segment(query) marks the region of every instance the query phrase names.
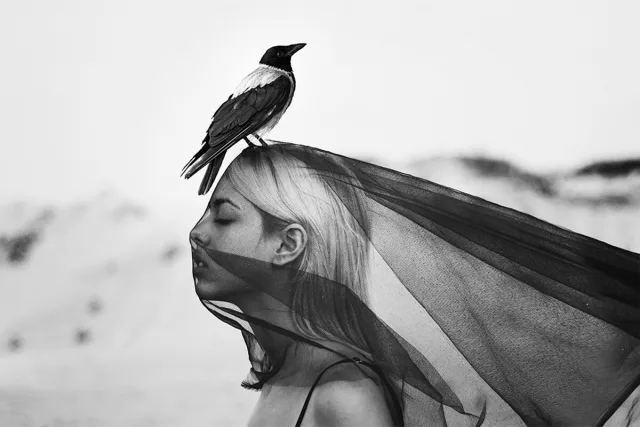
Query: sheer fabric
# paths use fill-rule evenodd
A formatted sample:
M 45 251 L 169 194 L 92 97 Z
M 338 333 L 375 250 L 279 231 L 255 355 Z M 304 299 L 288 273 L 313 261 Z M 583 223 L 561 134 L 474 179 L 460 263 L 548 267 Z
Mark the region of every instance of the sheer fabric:
M 550 224 L 533 217 L 414 176 L 314 148 L 292 144 L 247 148 L 240 156 L 253 163 L 277 154 L 296 157 L 307 170 L 322 180 L 361 224 L 359 232 L 369 241 L 369 260 L 366 294 L 354 292 L 349 284 L 289 267 L 279 267 L 254 259 L 204 248 L 214 262 L 249 286 L 256 293 L 274 299 L 300 317 L 300 322 L 366 354 L 367 360 L 388 382 L 390 410 L 400 409 L 399 426 L 523 425 L 534 426 L 560 425 L 601 426 L 640 383 L 640 259 L 639 255 Z M 324 349 L 314 333 L 291 328 L 285 320 L 266 320 L 226 302 L 202 300 L 205 307 L 221 320 L 242 331 L 252 369 L 242 385 L 257 390 L 279 370 L 284 356 L 267 352 L 256 340 L 252 329 L 258 326 Z

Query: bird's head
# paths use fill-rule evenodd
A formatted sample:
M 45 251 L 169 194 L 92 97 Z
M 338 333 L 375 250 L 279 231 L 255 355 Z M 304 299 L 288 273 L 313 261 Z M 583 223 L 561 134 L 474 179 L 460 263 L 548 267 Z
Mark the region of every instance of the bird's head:
M 303 43 L 286 46 L 275 46 L 268 49 L 260 60 L 260 64 L 271 66 L 285 71 L 292 72 L 291 63 L 291 58 L 295 53 L 303 48 L 307 44 Z

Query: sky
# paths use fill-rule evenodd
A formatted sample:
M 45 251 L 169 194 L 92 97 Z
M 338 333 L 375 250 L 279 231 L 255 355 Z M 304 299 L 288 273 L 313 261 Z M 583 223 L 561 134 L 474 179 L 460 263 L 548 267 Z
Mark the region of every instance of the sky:
M 2 2 L 0 9 L 0 114 L 0 202 L 19 200 L 68 203 L 110 188 L 141 200 L 160 200 L 168 204 L 195 198 L 200 174 L 187 182 L 179 177 L 181 168 L 198 149 L 212 114 L 245 75 L 254 69 L 267 47 L 280 44 L 308 43 L 292 60 L 298 89 L 289 111 L 270 135 L 274 139 L 311 145 L 344 155 L 377 157 L 390 163 L 437 155 L 488 155 L 507 159 L 532 170 L 547 171 L 573 167 L 595 159 L 640 156 L 640 25 L 640 2 L 631 1 L 455 1 L 375 2 L 359 0 L 346 2 L 254 1 L 73 0 L 43 1 Z

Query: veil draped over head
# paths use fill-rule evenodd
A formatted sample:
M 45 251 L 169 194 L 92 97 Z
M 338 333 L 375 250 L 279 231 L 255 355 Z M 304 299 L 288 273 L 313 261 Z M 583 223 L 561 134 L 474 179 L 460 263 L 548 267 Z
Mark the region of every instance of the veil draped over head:
M 297 329 L 270 316 L 268 321 L 254 313 L 244 313 L 230 303 L 202 299 L 204 306 L 220 319 L 241 330 L 248 349 L 251 371 L 242 386 L 258 389 L 283 366 L 283 354 L 272 354 L 259 344 L 252 329 L 258 327 L 325 349 L 319 341 L 328 337 L 356 348 L 368 357 L 364 362 L 380 373 L 390 397 L 390 411 L 400 411 L 404 426 L 518 425 L 537 426 L 601 426 L 640 383 L 640 255 L 541 221 L 531 216 L 407 174 L 310 147 L 285 143 L 245 149 L 239 157 L 245 163 L 268 162 L 272 156 L 292 156 L 305 171 L 316 177 L 350 213 L 360 228 L 356 231 L 368 246 L 365 289 L 355 289 L 351 278 L 299 270 L 298 266 L 280 267 L 258 260 L 205 248 L 210 259 L 254 290 L 283 304 L 297 317 Z

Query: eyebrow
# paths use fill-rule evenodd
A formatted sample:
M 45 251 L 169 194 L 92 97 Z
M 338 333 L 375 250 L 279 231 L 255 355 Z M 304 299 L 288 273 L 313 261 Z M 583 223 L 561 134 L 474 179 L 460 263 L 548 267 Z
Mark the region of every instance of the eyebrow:
M 220 206 L 225 203 L 228 203 L 235 207 L 235 208 L 240 210 L 241 209 L 239 206 L 229 199 L 225 197 L 219 197 L 221 198 L 217 198 L 212 201 L 212 206 L 216 207 L 216 208 Z

